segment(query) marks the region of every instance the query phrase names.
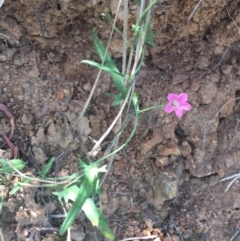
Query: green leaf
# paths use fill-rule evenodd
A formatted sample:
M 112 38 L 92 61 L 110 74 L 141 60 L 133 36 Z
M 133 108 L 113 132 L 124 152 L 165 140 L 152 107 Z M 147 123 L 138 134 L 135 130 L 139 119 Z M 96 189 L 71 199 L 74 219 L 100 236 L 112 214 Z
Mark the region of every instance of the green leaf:
M 55 160 L 55 157 L 52 157 L 48 163 L 44 168 L 42 171 L 38 171 L 38 176 L 39 174 L 41 178 L 45 178 L 47 174 L 50 170 L 51 169 L 53 164 Z
M 82 208 L 82 209 L 85 213 L 87 217 L 91 222 L 93 226 L 97 226 L 103 235 L 107 238 L 111 240 L 114 240 L 114 236 L 111 231 L 109 227 L 106 219 L 104 216 L 96 206 L 92 199 L 88 198 L 85 202 Z
M 59 231 L 60 235 L 63 235 L 72 224 L 81 210 L 87 198 L 89 198 L 91 194 L 95 192 L 96 188 L 92 185 L 97 181 L 94 179 L 98 179 L 98 169 L 94 164 L 87 166 L 89 165 L 84 164 L 85 166 L 84 170 L 85 176 L 81 185 L 81 186 L 78 191 L 77 194 L 75 201 L 72 207 L 68 213 Z M 81 165 L 83 165 L 83 163 L 81 160 Z
M 109 72 L 112 77 L 115 84 L 118 90 L 121 94 L 123 99 L 126 97 L 127 91 L 125 87 L 124 88 L 124 83 L 123 78 L 120 73 L 114 62 L 109 54 L 107 53 L 105 58 L 104 65 L 112 70 L 112 72 Z M 94 45 L 98 54 L 103 62 L 106 50 L 106 49 L 103 44 L 100 40 L 95 32 L 95 28 L 93 31 L 93 37 Z
M 114 99 L 113 104 L 112 102 L 112 106 L 116 106 L 120 104 L 122 100 L 123 100 L 121 95 L 116 95 L 111 93 L 107 93 L 108 96 Z
M 6 160 L 2 159 L 0 159 L 0 163 L 1 167 L 0 168 L 0 172 L 3 172 L 7 174 L 14 172 L 15 172 L 14 169 L 7 164 Z M 14 159 L 9 161 L 8 162 L 18 170 L 20 171 L 21 170 L 25 167 L 25 163 L 22 160 L 18 159 Z
M 30 180 L 26 178 L 24 178 L 23 181 L 18 183 L 10 192 L 11 195 L 13 195 L 17 193 L 22 187 L 21 183 L 22 184 L 24 184 L 29 182 Z
M 122 78 L 125 76 L 123 75 L 119 72 L 117 72 L 110 68 L 105 66 L 105 65 L 100 64 L 96 62 L 89 60 L 84 60 L 80 62 L 83 63 L 88 64 L 103 70 L 104 71 L 108 72 L 111 75 L 117 75 Z
M 79 187 L 78 187 L 75 185 L 68 187 L 64 187 L 62 191 L 57 191 L 52 193 L 57 196 L 60 202 L 61 200 L 62 202 L 62 197 L 67 204 L 68 202 L 68 200 L 76 201 L 75 200 L 79 191 Z

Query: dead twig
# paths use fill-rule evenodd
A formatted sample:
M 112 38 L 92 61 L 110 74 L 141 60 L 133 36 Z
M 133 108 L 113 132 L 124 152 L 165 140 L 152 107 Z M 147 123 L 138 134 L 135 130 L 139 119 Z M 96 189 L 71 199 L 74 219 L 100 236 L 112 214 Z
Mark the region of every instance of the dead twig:
M 139 240 L 151 239 L 159 237 L 158 235 L 151 235 L 149 236 L 135 237 L 123 239 L 119 241 L 125 241 L 136 240 L 140 239 Z
M 194 8 L 188 19 L 188 23 L 190 21 L 197 9 L 203 0 L 199 0 L 199 1 Z
M 237 229 L 236 233 L 234 235 L 229 241 L 233 241 L 235 237 L 239 234 L 240 230 L 240 229 Z

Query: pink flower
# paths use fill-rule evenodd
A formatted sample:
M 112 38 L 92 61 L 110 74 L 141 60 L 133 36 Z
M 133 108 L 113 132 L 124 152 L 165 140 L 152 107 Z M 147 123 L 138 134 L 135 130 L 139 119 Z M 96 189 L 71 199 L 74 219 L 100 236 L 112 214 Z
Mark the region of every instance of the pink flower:
M 180 118 L 183 116 L 184 112 L 184 111 L 188 111 L 191 109 L 191 105 L 187 102 L 188 98 L 188 94 L 184 93 L 181 93 L 178 95 L 171 93 L 169 93 L 167 98 L 169 102 L 168 103 L 164 110 L 166 113 L 170 113 L 174 111 L 177 117 Z

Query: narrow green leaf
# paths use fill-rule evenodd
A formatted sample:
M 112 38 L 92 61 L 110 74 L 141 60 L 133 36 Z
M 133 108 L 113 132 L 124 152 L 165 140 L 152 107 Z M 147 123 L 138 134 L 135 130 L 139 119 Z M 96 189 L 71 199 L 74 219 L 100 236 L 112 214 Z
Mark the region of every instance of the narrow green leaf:
M 104 216 L 96 206 L 92 199 L 88 198 L 85 202 L 82 208 L 85 213 L 87 217 L 91 222 L 93 226 L 97 226 L 103 235 L 107 238 L 111 240 L 114 240 L 114 236 L 111 231 L 109 227 L 106 219 Z
M 21 183 L 22 184 L 24 184 L 29 182 L 29 179 L 25 178 L 24 177 L 23 181 L 18 183 L 10 192 L 11 195 L 13 195 L 17 193 L 22 187 Z
M 122 96 L 113 94 L 111 93 L 107 93 L 108 96 L 114 99 L 113 104 L 112 102 L 112 106 L 116 106 L 120 104 L 122 100 Z
M 117 75 L 122 78 L 124 77 L 121 73 L 117 72 L 110 68 L 104 65 L 102 65 L 96 62 L 89 60 L 84 60 L 80 62 L 83 63 L 88 64 L 103 70 L 104 71 L 108 72 L 110 75 Z
M 62 201 L 62 197 L 67 204 L 68 200 L 76 201 L 75 200 L 78 194 L 79 190 L 79 188 L 75 185 L 68 187 L 64 187 L 62 191 L 51 192 L 53 193 L 53 194 L 57 196 L 59 201 Z
M 0 158 L 0 163 L 1 167 L 0 168 L 0 172 L 3 172 L 7 174 L 10 173 L 14 172 L 14 169 L 9 166 L 6 161 L 7 160 L 1 159 Z M 9 161 L 11 165 L 15 167 L 17 170 L 21 170 L 25 167 L 25 163 L 22 160 L 18 159 L 14 159 Z
M 42 171 L 38 171 L 38 176 L 39 174 L 41 178 L 45 178 L 47 174 L 50 170 L 51 169 L 53 164 L 55 160 L 55 157 L 52 157 L 48 163 L 44 168 Z
M 124 83 L 123 78 L 120 73 L 114 62 L 109 54 L 106 54 L 104 65 L 109 68 L 112 69 L 112 73 L 110 73 L 117 88 L 121 94 L 124 100 L 125 96 L 126 98 L 127 91 L 125 87 L 124 88 Z M 94 45 L 98 54 L 103 62 L 106 50 L 106 49 L 103 44 L 100 40 L 95 32 L 95 28 L 93 31 L 93 37 Z M 115 74 L 116 73 L 118 74 Z
M 86 200 L 94 191 L 93 183 L 94 183 L 96 178 L 98 178 L 98 168 L 94 165 L 90 165 L 88 166 L 85 164 L 86 165 L 84 169 L 85 176 L 82 183 L 80 188 L 77 194 L 77 196 L 73 205 L 69 212 L 68 212 L 66 217 L 59 231 L 60 235 L 64 234 L 67 230 L 72 224 L 81 210 L 82 210 L 82 207 Z M 83 163 L 81 160 L 81 165 L 83 165 Z

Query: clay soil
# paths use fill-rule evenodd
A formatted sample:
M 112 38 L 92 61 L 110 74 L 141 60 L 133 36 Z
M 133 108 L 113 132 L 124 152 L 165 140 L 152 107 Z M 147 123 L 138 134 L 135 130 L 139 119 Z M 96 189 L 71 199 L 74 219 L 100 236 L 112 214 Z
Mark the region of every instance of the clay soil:
M 160 108 L 146 112 L 140 118 L 136 134 L 128 146 L 117 155 L 109 174 L 104 183 L 102 196 L 103 210 L 117 241 L 127 238 L 154 235 L 159 237 L 145 240 L 166 241 L 217 241 L 240 240 L 240 235 L 231 239 L 240 227 L 240 184 L 237 179 L 228 192 L 224 192 L 229 181 L 218 183 L 220 179 L 240 172 L 240 132 L 239 119 L 240 107 L 238 99 L 240 95 L 240 39 L 240 6 L 238 0 L 203 0 L 192 17 L 188 19 L 198 1 L 186 0 L 159 0 L 153 16 L 152 28 L 158 33 L 155 47 L 148 46 L 143 67 L 139 73 L 136 88 L 142 108 L 165 104 L 168 93 L 187 92 L 192 109 L 180 119 L 173 114 L 167 114 Z M 88 97 L 97 74 L 97 70 L 87 65 L 80 64 L 80 60 L 89 59 L 100 62 L 93 46 L 91 34 L 94 26 L 103 43 L 107 42 L 111 27 L 108 22 L 101 17 L 101 13 L 109 13 L 113 18 L 118 1 L 110 0 L 20 0 L 6 0 L 0 10 L 0 103 L 6 105 L 15 118 L 16 128 L 12 141 L 20 150 L 20 156 L 26 163 L 25 171 L 32 174 L 44 167 L 51 157 L 56 156 L 57 160 L 49 175 L 53 177 L 68 175 L 75 172 L 78 166 L 78 157 L 84 158 L 94 145 L 93 140 L 99 139 L 118 112 L 118 108 L 111 105 L 112 101 L 105 93 L 116 91 L 111 79 L 107 73 L 103 73 L 93 99 L 84 117 L 78 125 L 74 125 L 75 121 Z M 0 184 L 5 189 L 6 195 L 0 217 L 0 226 L 5 241 L 15 240 L 46 241 L 67 239 L 58 235 L 58 230 L 63 220 L 59 215 L 64 213 L 51 189 L 39 186 L 22 188 L 15 196 L 8 193 L 15 179 L 11 176 Z M 73 226 L 72 239 L 78 241 L 104 241 L 104 237 L 89 223 L 84 214 L 80 214 Z M 122 38 L 114 33 L 110 51 L 117 65 L 121 66 L 121 52 Z M 129 23 L 134 24 L 137 3 L 129 0 Z M 10 130 L 9 122 L 5 115 L 1 112 L 0 121 L 6 133 Z M 1 148 L 6 158 L 11 158 L 11 151 L 1 137 Z M 102 147 L 102 155 L 107 144 L 113 136 L 112 132 Z M 118 27 L 122 26 L 122 12 L 119 13 Z M 122 141 L 130 134 L 126 132 Z

